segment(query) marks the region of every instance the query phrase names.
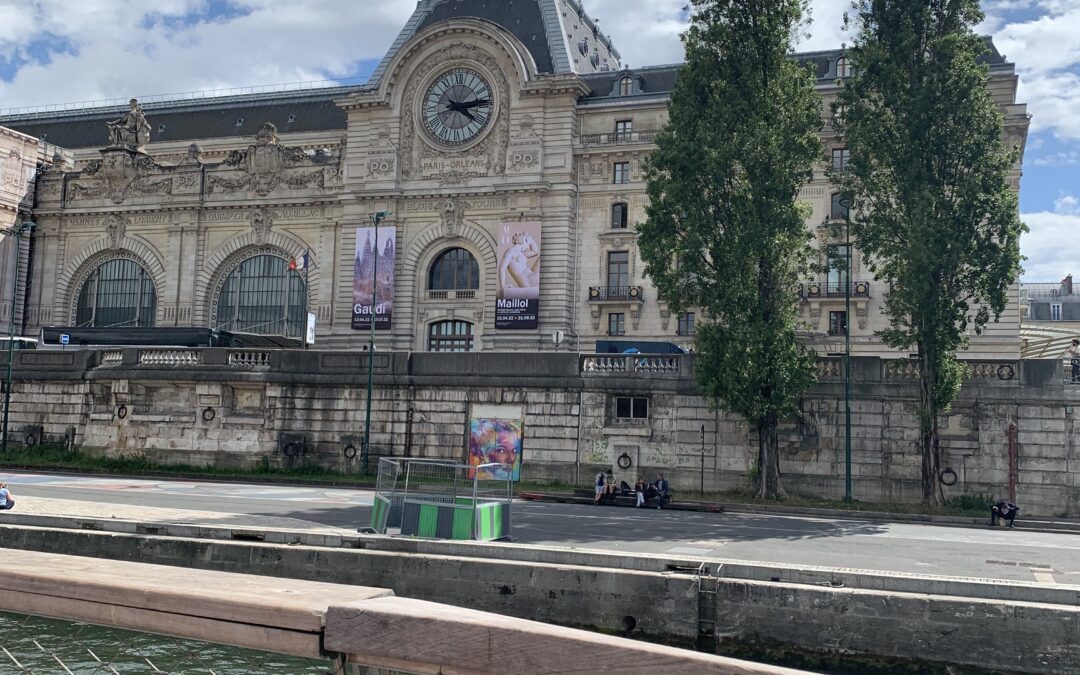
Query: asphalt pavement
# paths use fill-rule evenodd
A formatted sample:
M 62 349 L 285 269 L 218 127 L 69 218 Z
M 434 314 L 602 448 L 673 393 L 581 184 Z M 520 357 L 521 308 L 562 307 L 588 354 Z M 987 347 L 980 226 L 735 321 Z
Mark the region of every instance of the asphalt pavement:
M 513 530 L 515 542 L 569 548 L 773 562 L 940 575 L 1006 579 L 1080 585 L 1080 534 L 1050 533 L 984 528 L 961 528 L 919 524 L 885 523 L 773 514 L 702 513 L 519 501 L 513 506 Z M 303 522 L 352 529 L 368 524 L 373 494 L 370 490 L 241 484 L 179 480 L 154 480 L 34 474 L 7 475 L 14 495 L 80 502 L 80 513 L 107 512 L 109 504 L 213 512 L 229 523 L 228 513 L 277 518 L 291 527 Z

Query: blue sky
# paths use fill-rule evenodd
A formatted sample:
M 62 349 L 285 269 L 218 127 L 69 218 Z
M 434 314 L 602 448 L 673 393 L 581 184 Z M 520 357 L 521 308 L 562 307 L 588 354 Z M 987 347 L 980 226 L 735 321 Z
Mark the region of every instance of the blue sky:
M 413 0 L 55 0 L 0 0 L 0 109 L 27 106 L 329 79 L 350 81 L 368 76 L 417 4 Z M 1021 78 L 1019 98 L 1033 115 L 1021 192 L 1021 211 L 1032 230 L 1022 241 L 1028 281 L 1056 281 L 1069 272 L 1080 272 L 1080 114 L 1080 0 L 983 0 L 987 18 L 979 31 L 992 35 L 999 50 L 1015 63 Z M 582 0 L 586 8 L 612 38 L 628 65 L 640 66 L 681 61 L 682 51 L 678 36 L 686 26 L 685 0 Z M 848 0 L 812 0 L 811 37 L 799 47 L 806 50 L 834 48 L 849 38 L 842 31 L 842 16 Z

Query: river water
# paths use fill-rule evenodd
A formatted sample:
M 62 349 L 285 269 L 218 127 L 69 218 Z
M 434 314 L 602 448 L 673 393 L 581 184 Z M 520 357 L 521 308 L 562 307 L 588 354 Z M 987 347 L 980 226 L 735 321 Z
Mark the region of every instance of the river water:
M 293 658 L 255 651 L 83 624 L 0 612 L 0 674 L 75 675 L 136 675 L 156 673 L 179 675 L 263 675 L 324 675 L 332 672 L 330 661 Z

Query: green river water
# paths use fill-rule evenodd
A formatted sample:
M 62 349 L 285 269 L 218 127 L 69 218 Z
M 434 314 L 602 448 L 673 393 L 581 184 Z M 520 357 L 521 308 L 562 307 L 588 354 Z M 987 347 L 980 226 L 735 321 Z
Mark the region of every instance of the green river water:
M 76 675 L 129 675 L 159 673 L 178 675 L 256 675 L 266 674 L 297 675 L 323 675 L 332 672 L 330 661 L 302 659 L 136 632 L 0 612 L 0 675 L 19 674 L 47 675 L 72 673 Z

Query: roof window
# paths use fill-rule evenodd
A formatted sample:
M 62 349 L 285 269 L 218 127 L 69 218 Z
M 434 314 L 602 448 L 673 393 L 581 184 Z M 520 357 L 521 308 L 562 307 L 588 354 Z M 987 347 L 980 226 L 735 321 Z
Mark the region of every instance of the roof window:
M 239 127 L 243 125 L 245 121 L 243 117 L 239 117 L 241 118 L 238 118 L 235 124 L 236 127 Z

